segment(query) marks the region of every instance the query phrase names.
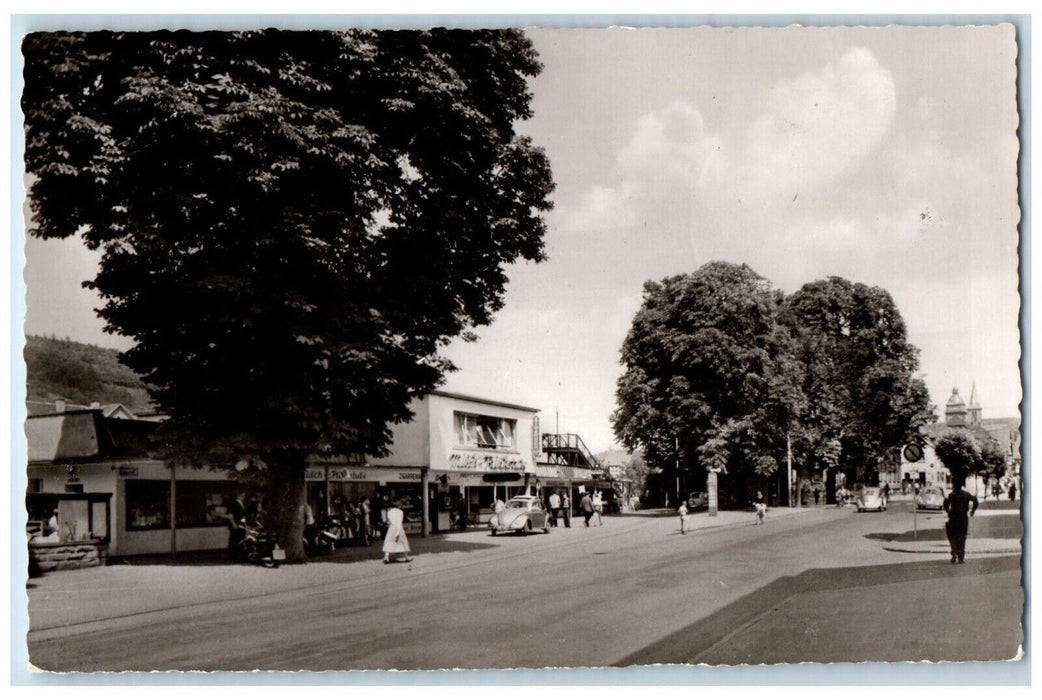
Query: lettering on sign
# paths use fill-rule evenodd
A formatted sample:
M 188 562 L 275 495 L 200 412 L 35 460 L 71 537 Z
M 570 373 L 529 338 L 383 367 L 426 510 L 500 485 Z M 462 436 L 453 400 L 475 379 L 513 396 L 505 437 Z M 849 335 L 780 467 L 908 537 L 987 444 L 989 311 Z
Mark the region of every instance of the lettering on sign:
M 526 472 L 526 462 L 521 457 L 501 455 L 488 455 L 453 452 L 449 459 L 449 467 L 456 470 L 463 470 L 483 472 Z
M 118 476 L 131 476 L 135 477 L 139 475 L 139 469 L 136 467 L 119 467 L 118 472 Z
M 305 472 L 305 481 L 323 481 L 325 477 L 324 469 L 308 468 Z

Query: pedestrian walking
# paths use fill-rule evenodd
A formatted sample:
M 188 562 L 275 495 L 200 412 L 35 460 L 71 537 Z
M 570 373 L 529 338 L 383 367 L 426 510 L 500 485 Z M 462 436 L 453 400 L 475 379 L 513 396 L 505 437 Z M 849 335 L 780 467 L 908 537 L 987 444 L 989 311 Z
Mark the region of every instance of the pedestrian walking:
M 678 508 L 678 512 L 680 516 L 680 526 L 681 534 L 685 534 L 687 529 L 689 513 L 686 503 L 682 502 L 680 507 Z
M 963 563 L 965 559 L 965 545 L 968 533 L 968 518 L 973 516 L 979 504 L 978 499 L 972 494 L 964 490 L 965 478 L 955 478 L 953 482 L 953 490 L 945 499 L 943 505 L 945 511 L 948 515 L 948 520 L 945 527 L 947 537 L 950 543 L 951 563 Z
M 760 525 L 764 525 L 764 519 L 767 507 L 763 495 L 761 491 L 757 491 L 754 502 L 754 506 L 756 513 L 756 519 L 755 524 Z
M 567 528 L 571 528 L 570 507 L 570 499 L 567 492 L 562 492 L 561 499 L 562 509 L 565 526 Z
M 557 527 L 559 523 L 561 504 L 561 500 L 559 495 L 556 491 L 550 493 L 548 501 L 550 516 L 550 522 L 552 527 Z
M 591 518 L 594 513 L 593 504 L 589 493 L 584 493 L 580 503 L 580 508 L 583 514 L 585 521 L 585 526 L 589 528 Z
M 1014 501 L 1016 497 L 1017 490 L 1016 483 L 1011 483 L 1008 492 L 1010 501 Z
M 384 563 L 388 565 L 393 559 L 397 560 L 401 554 L 404 562 L 412 561 L 408 539 L 403 527 L 404 521 L 404 512 L 396 501 L 387 511 L 387 531 L 383 542 Z
M 603 499 L 601 491 L 599 490 L 594 492 L 592 499 L 592 507 L 596 516 L 597 526 L 603 526 L 602 516 L 603 512 Z

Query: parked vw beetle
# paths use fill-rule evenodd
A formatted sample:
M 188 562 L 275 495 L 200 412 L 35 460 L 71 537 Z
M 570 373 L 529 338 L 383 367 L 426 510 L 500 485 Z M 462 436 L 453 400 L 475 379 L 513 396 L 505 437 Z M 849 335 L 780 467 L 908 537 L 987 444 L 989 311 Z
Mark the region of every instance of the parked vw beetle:
M 523 534 L 528 534 L 540 528 L 544 533 L 548 533 L 550 528 L 548 514 L 542 503 L 537 497 L 528 495 L 518 495 L 507 501 L 503 510 L 493 515 L 489 521 L 490 533 L 493 537 L 501 532 L 519 532 Z
M 855 502 L 858 513 L 870 510 L 883 511 L 887 509 L 886 498 L 881 488 L 876 487 L 865 487 L 861 489 Z
M 921 490 L 918 495 L 916 501 L 916 509 L 923 510 L 931 509 L 936 510 L 942 510 L 945 496 L 943 490 L 937 487 L 928 487 Z

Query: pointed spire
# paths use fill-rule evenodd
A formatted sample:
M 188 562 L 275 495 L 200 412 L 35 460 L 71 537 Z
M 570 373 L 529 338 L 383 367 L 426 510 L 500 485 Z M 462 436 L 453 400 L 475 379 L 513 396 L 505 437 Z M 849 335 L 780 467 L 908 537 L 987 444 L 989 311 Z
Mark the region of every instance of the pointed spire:
M 976 396 L 975 381 L 974 382 L 971 390 L 970 401 L 967 409 L 968 421 L 971 426 L 979 425 L 981 423 L 982 413 L 982 409 L 977 400 Z

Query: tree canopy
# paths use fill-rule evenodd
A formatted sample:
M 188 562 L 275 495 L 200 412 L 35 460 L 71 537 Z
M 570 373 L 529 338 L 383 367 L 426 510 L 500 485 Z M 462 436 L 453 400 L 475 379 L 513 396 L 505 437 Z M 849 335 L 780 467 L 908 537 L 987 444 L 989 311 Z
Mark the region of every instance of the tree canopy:
M 643 305 L 635 316 L 620 355 L 625 369 L 617 384 L 617 407 L 612 417 L 616 436 L 629 447 L 643 446 L 649 462 L 669 471 L 680 456 L 681 470 L 693 475 L 709 469 L 734 475 L 771 476 L 784 462 L 789 437 L 799 464 L 814 470 L 842 468 L 855 478 L 866 478 L 909 441 L 920 439 L 917 429 L 931 419 L 926 386 L 912 375 L 918 367 L 917 350 L 908 343 L 900 314 L 886 290 L 834 278 L 809 284 L 787 298 L 747 266 L 713 261 L 691 274 L 645 283 Z
M 864 479 L 884 465 L 898 463 L 900 447 L 911 441 L 920 441 L 919 428 L 933 419 L 925 382 L 913 375 L 918 368 L 918 350 L 908 342 L 905 324 L 888 291 L 832 276 L 826 280 L 809 283 L 787 298 L 780 318 L 791 334 L 795 358 L 804 369 L 802 387 L 806 402 L 793 443 L 801 463 L 821 468 L 840 467 L 852 481 Z
M 645 284 L 643 305 L 634 318 L 620 355 L 625 368 L 616 388 L 617 407 L 611 418 L 616 435 L 627 447 L 643 447 L 648 462 L 669 469 L 679 459 L 682 471 L 692 474 L 709 469 L 735 473 L 771 475 L 785 455 L 785 428 L 798 406 L 799 397 L 784 343 L 776 323 L 779 298 L 767 281 L 746 266 L 713 261 L 694 273 Z
M 938 438 L 934 447 L 936 456 L 949 471 L 954 481 L 965 481 L 969 474 L 978 472 L 983 464 L 982 460 L 981 449 L 977 441 L 969 431 L 962 429 L 954 429 L 945 433 Z
M 508 262 L 543 260 L 544 220 L 553 186 L 547 158 L 514 125 L 532 114 L 526 81 L 542 69 L 530 42 L 518 31 L 265 31 L 32 33 L 24 39 L 26 166 L 30 175 L 31 235 L 47 238 L 81 234 L 89 247 L 102 250 L 101 270 L 87 285 L 101 294 L 105 328 L 137 342 L 121 359 L 145 379 L 180 448 L 201 452 L 256 453 L 274 470 L 291 465 L 274 481 L 291 486 L 277 498 L 300 503 L 303 457 L 317 451 L 382 454 L 389 439 L 388 423 L 407 420 L 409 400 L 435 387 L 452 365 L 438 353 L 447 341 L 489 323 L 502 304 Z

